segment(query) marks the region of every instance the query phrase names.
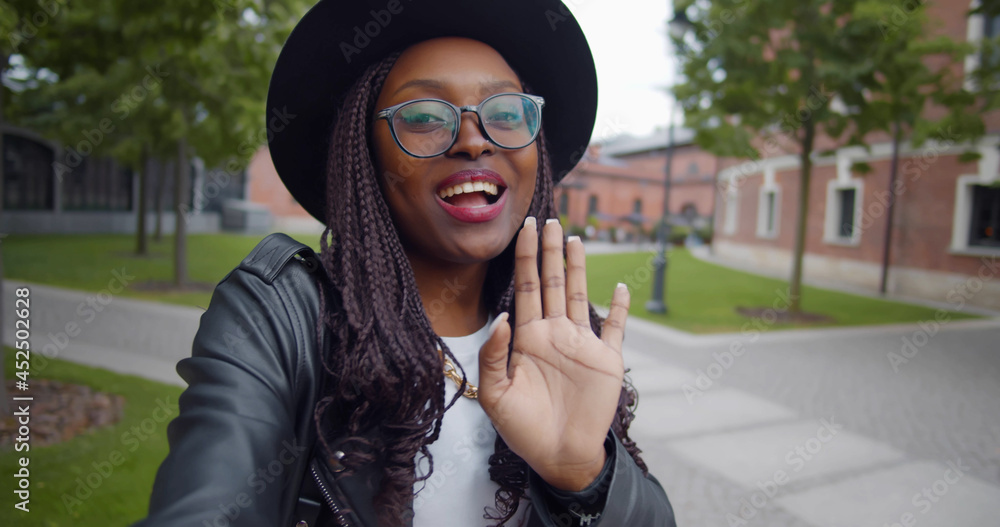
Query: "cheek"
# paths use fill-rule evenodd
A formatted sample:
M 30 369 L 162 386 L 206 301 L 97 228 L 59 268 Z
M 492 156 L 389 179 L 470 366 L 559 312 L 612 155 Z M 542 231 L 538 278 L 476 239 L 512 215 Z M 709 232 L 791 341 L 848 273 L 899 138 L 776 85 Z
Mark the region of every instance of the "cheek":
M 539 159 L 537 152 L 537 148 L 523 151 L 523 155 L 517 157 L 515 162 L 522 182 L 519 193 L 520 200 L 523 202 L 523 212 L 527 213 L 535 191 L 539 169 L 538 165 Z

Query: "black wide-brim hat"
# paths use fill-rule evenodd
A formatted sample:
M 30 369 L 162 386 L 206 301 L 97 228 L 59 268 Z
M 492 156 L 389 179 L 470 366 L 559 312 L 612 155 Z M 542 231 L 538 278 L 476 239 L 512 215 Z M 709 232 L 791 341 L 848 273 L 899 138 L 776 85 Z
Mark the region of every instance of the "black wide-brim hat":
M 295 199 L 313 216 L 325 224 L 325 180 L 328 143 L 342 97 L 366 68 L 390 53 L 434 37 L 453 36 L 473 38 L 494 47 L 535 93 L 546 99 L 542 120 L 555 181 L 561 180 L 583 157 L 595 124 L 597 105 L 597 75 L 590 48 L 580 26 L 561 0 L 321 0 L 300 19 L 282 48 L 274 68 L 268 90 L 265 121 L 268 131 L 270 155 L 280 177 Z

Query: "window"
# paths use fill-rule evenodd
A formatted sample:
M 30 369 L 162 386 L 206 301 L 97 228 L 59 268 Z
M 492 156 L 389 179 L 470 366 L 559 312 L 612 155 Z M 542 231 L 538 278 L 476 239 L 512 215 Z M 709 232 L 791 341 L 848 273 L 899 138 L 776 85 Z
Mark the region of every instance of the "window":
M 1000 59 L 997 55 L 997 51 L 995 47 L 985 42 L 1000 36 L 1000 16 L 990 16 L 983 15 L 983 45 L 980 51 L 980 66 L 987 65 L 992 67 L 996 66 Z
M 598 201 L 597 203 L 598 198 L 597 195 L 592 195 L 589 197 L 588 208 L 588 215 L 593 215 L 597 213 Z
M 1000 186 L 973 185 L 971 188 L 972 196 L 969 238 L 968 245 L 972 247 L 1000 247 Z
M 131 169 L 119 166 L 112 158 L 92 156 L 83 158 L 79 165 L 64 173 L 61 199 L 63 211 L 125 211 L 132 210 L 132 202 L 134 175 Z
M 758 209 L 757 236 L 763 238 L 775 238 L 778 234 L 779 195 L 780 193 L 778 187 L 774 185 L 765 185 L 760 191 Z
M 976 12 L 967 17 L 966 41 L 977 49 L 977 52 L 966 54 L 964 68 L 966 89 L 976 91 L 981 89 L 981 84 L 986 84 L 992 89 L 998 80 L 995 73 L 996 66 L 1000 63 L 1000 48 L 997 44 L 997 39 L 1000 35 L 1000 17 L 995 13 L 991 13 L 995 8 Z M 981 0 L 972 0 L 970 7 L 974 11 L 978 11 L 982 4 Z M 978 75 L 979 71 L 984 65 L 986 75 Z
M 840 204 L 838 220 L 839 230 L 837 236 L 843 238 L 848 238 L 852 237 L 854 230 L 855 197 L 856 193 L 856 189 L 842 189 L 838 191 L 839 195 L 838 199 Z
M 568 195 L 565 191 L 561 193 L 559 201 L 559 214 L 564 215 L 568 215 Z
M 828 182 L 824 229 L 824 242 L 829 244 L 850 245 L 859 245 L 862 230 L 859 224 L 862 207 L 863 183 L 861 179 L 853 178 L 851 179 L 835 179 Z
M 994 38 L 995 37 L 1000 36 L 1000 16 L 994 16 L 984 20 L 984 29 L 983 37 L 986 39 Z
M 769 192 L 766 194 L 767 198 L 766 208 L 767 210 L 767 223 L 766 228 L 768 232 L 773 232 L 775 228 L 775 204 L 776 192 Z
M 636 199 L 634 203 L 634 213 L 637 214 L 641 214 L 642 204 L 642 203 L 641 199 Z

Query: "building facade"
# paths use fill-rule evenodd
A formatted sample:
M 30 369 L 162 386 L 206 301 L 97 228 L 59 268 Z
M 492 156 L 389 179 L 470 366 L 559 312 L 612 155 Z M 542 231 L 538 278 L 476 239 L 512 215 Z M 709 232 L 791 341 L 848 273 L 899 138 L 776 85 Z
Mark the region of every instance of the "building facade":
M 81 155 L 29 130 L 4 124 L 0 130 L 3 135 L 3 151 L 0 155 L 4 167 L 3 188 L 3 213 L 0 217 L 0 232 L 14 234 L 73 233 L 136 233 L 139 198 L 147 200 L 147 230 L 152 233 L 155 228 L 157 208 L 162 210 L 162 233 L 171 234 L 175 225 L 173 189 L 175 175 L 174 164 L 151 161 L 147 169 L 149 176 L 145 197 L 139 194 L 138 173 L 127 167 L 121 166 L 112 159 L 95 155 Z M 199 159 L 193 159 L 189 172 L 189 193 L 186 200 L 188 232 L 214 232 L 219 230 L 222 200 L 242 192 L 242 175 L 231 178 L 224 188 L 209 180 Z
M 667 186 L 667 167 L 668 133 L 660 132 L 644 138 L 624 137 L 607 144 L 593 146 L 583 160 L 557 186 L 555 196 L 560 215 L 566 215 L 567 227 L 575 231 L 590 224 L 596 228 L 595 237 L 610 240 L 613 236 L 619 241 L 654 238 L 664 215 L 664 202 L 669 191 L 670 225 L 703 231 L 710 228 L 714 211 L 715 177 L 718 168 L 716 158 L 693 144 L 693 132 L 679 128 L 675 131 L 668 191 Z
M 870 152 L 860 148 L 840 148 L 827 138 L 816 151 L 833 150 L 833 155 L 816 156 L 809 190 L 805 241 L 804 276 L 879 291 L 884 261 L 888 253 L 886 289 L 889 293 L 938 301 L 959 309 L 968 304 L 1000 310 L 1000 132 L 1000 115 L 986 115 L 988 135 L 972 144 L 958 136 L 912 148 L 903 144 L 896 183 L 890 186 L 891 143 L 885 134 L 869 137 Z M 800 180 L 800 163 L 796 155 L 776 155 L 760 160 L 726 161 L 719 173 L 719 188 L 714 249 L 719 258 L 777 271 L 791 271 Z M 975 42 L 1000 24 L 977 15 L 966 18 L 966 10 L 941 2 L 928 5 L 930 17 L 940 22 L 938 31 L 955 38 Z M 888 198 L 895 197 L 893 226 L 887 250 Z M 866 162 L 872 170 L 864 175 L 851 169 L 856 162 Z M 979 153 L 979 161 L 962 162 L 960 156 L 969 150 Z M 976 65 L 974 56 L 960 66 L 967 72 Z

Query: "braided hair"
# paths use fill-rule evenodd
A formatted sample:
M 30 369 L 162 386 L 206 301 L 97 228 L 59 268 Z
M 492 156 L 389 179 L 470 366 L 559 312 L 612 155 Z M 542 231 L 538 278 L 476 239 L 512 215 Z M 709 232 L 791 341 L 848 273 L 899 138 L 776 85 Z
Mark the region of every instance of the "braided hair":
M 397 525 L 411 517 L 415 482 L 429 478 L 434 466 L 427 446 L 439 438 L 443 413 L 459 399 L 462 389 L 446 402 L 442 358 L 434 351 L 438 348 L 454 362 L 458 362 L 442 339 L 434 332 L 419 295 L 413 271 L 380 188 L 369 142 L 370 116 L 386 78 L 400 53 L 395 52 L 369 67 L 347 92 L 332 130 L 326 175 L 326 226 L 320 241 L 320 257 L 334 294 L 340 296 L 340 309 L 333 308 L 321 287 L 317 339 L 326 330 L 330 336 L 330 348 L 323 351 L 324 376 L 321 395 L 314 412 L 319 438 L 328 456 L 333 454 L 328 438 L 338 437 L 355 448 L 340 448 L 350 453 L 341 461 L 349 471 L 374 462 L 379 467 L 381 486 L 375 500 L 380 524 Z M 489 460 L 489 477 L 498 484 L 495 508 L 485 507 L 483 516 L 504 525 L 516 512 L 528 486 L 529 466 L 498 437 Z M 514 320 L 514 259 L 516 235 L 502 253 L 489 262 L 483 297 L 494 317 L 507 310 Z M 529 214 L 543 220 L 557 217 L 553 194 L 554 182 L 543 132 L 537 139 L 539 168 Z M 623 384 L 612 428 L 644 474 L 648 471 L 627 431 L 637 403 L 637 394 L 627 379 Z M 416 477 L 416 457 L 419 452 L 431 463 L 427 474 Z M 590 305 L 589 312 L 592 330 L 600 337 L 603 319 Z

